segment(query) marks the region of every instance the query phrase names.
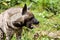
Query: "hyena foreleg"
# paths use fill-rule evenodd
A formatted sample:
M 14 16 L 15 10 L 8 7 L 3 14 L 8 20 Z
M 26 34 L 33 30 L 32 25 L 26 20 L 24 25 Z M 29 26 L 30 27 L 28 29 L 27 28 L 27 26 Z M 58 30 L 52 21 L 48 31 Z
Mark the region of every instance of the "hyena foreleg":
M 0 29 L 0 40 L 4 40 L 4 31 L 3 33 L 2 29 Z
M 20 30 L 16 32 L 16 40 L 21 40 L 21 36 L 22 30 L 21 28 Z
M 13 36 L 13 31 L 9 30 L 7 30 L 6 34 L 5 32 L 6 36 L 6 40 L 11 40 L 11 39 Z

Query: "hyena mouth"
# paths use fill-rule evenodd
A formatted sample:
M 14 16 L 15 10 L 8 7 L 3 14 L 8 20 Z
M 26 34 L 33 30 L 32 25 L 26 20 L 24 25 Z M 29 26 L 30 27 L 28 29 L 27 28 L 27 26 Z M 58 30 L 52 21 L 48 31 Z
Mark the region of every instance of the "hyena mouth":
M 33 25 L 29 25 L 29 27 L 27 28 L 33 29 L 35 27 Z
M 36 26 L 40 23 L 37 21 L 33 22 L 35 21 L 31 22 L 29 22 L 26 24 L 28 28 L 32 29 L 36 27 L 38 27 Z
M 32 24 L 30 29 L 36 28 L 40 25 L 39 24 L 37 25 Z
M 28 28 L 32 29 L 37 27 L 37 25 L 31 24 L 30 25 L 29 23 Z

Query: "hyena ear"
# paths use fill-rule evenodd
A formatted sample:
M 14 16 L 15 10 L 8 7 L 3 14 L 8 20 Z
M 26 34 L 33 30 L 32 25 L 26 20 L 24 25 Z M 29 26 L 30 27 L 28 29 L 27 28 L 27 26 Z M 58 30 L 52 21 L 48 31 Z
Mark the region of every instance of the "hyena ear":
M 22 15 L 24 15 L 27 11 L 27 5 L 25 4 L 22 10 Z

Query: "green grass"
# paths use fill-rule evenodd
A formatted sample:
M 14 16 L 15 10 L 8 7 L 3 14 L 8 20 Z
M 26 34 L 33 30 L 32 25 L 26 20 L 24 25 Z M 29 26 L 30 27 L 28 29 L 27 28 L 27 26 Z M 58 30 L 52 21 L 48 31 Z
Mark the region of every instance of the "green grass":
M 39 35 L 40 31 L 48 31 L 53 32 L 57 31 L 58 28 L 55 28 L 54 25 L 57 24 L 59 25 L 60 23 L 59 19 L 60 21 L 59 17 L 60 19 L 60 13 L 57 17 L 57 14 L 56 16 L 52 16 L 54 14 L 52 12 L 52 14 L 48 12 L 44 11 L 41 13 L 35 13 L 33 12 L 37 20 L 40 22 L 38 27 L 34 28 L 35 29 L 29 30 L 29 29 L 24 27 L 23 29 L 22 36 L 22 40 L 34 40 L 35 38 L 34 39 L 34 34 L 38 33 Z M 36 36 L 39 37 L 35 40 L 53 40 L 47 36 Z M 14 36 L 12 39 L 13 40 L 15 40 Z M 45 18 L 46 15 L 48 18 Z M 51 15 L 52 17 L 50 18 Z M 48 13 L 49 13 L 49 14 L 48 15 Z M 27 31 L 27 29 L 28 29 L 28 30 Z M 58 38 L 58 40 L 59 40 L 59 39 Z
M 31 10 L 36 18 L 40 23 L 39 23 L 39 26 L 37 26 L 37 27 L 31 30 L 31 29 L 29 29 L 25 27 L 23 28 L 23 32 L 22 32 L 22 38 L 21 38 L 22 40 L 55 40 L 53 38 L 51 38 L 45 35 L 45 36 L 40 36 L 40 32 L 42 32 L 42 31 L 49 31 L 49 32 L 54 32 L 60 30 L 60 14 L 57 15 L 54 15 L 54 13 L 50 12 L 50 10 L 48 11 L 45 10 L 45 9 L 43 9 L 43 6 L 44 8 L 47 8 L 47 7 L 52 7 L 54 10 L 51 11 L 57 10 L 59 12 L 60 9 L 60 4 L 59 4 L 60 3 L 60 0 L 49 0 L 48 1 L 46 0 L 44 1 L 44 0 L 37 0 L 35 1 L 35 0 L 33 0 L 34 1 L 30 11 Z M 17 0 L 14 1 L 14 0 L 12 1 L 12 0 L 9 1 L 7 0 L 7 1 L 6 0 L 0 3 L 0 5 L 2 5 L 0 10 L 0 13 L 3 12 L 3 10 L 7 9 L 8 7 L 11 7 L 11 5 L 13 6 L 20 6 L 20 7 L 23 7 L 23 4 L 25 3 L 28 5 L 31 3 L 29 0 L 27 0 L 25 1 L 23 0 L 21 1 L 21 0 L 18 0 L 18 2 L 20 2 L 20 4 L 19 5 L 15 5 L 15 3 L 14 2 Z M 15 35 L 13 36 L 12 40 L 16 40 Z M 37 34 L 36 36 L 37 38 L 34 38 L 34 35 Z M 9 4 L 10 2 L 11 1 L 13 3 Z M 6 3 L 3 5 L 3 3 Z M 6 2 L 8 1 L 9 3 Z M 59 38 L 58 40 L 60 40 Z M 4 5 L 7 4 L 7 5 Z M 4 8 L 6 8 L 4 9 Z M 2 10 L 1 10 L 2 9 Z M 57 26 L 57 27 L 56 27 Z M 38 34 L 37 33 L 38 33 Z
M 54 15 L 54 16 L 52 16 L 54 14 L 50 12 L 48 12 L 44 10 L 44 11 L 43 11 L 40 13 L 40 12 L 32 11 L 35 17 L 40 23 L 39 23 L 39 26 L 37 26 L 37 27 L 31 30 L 31 29 L 30 30 L 29 29 L 25 27 L 23 28 L 23 32 L 22 32 L 22 38 L 21 38 L 22 40 L 34 40 L 35 39 L 34 36 L 36 33 L 40 34 L 40 31 L 50 31 L 50 32 L 54 32 L 60 29 L 59 25 L 57 28 L 54 27 L 55 24 L 60 25 L 60 14 L 59 15 Z M 47 36 L 41 36 L 39 35 L 39 36 L 37 36 L 36 40 L 53 40 Z M 16 40 L 15 35 L 13 37 L 12 40 Z M 60 40 L 59 38 L 58 40 Z M 52 17 L 51 16 L 52 16 Z M 47 18 L 46 17 L 47 17 Z
M 23 32 L 22 32 L 22 38 L 21 38 L 22 40 L 34 40 L 35 39 L 34 36 L 37 33 L 40 34 L 40 31 L 50 31 L 50 32 L 54 32 L 60 29 L 60 28 L 59 26 L 57 27 L 55 29 L 54 24 L 56 26 L 55 24 L 60 25 L 60 14 L 59 15 L 53 15 L 53 13 L 50 12 L 47 12 L 46 10 L 44 10 L 41 13 L 34 10 L 34 11 L 32 11 L 35 17 L 40 22 L 38 27 L 38 26 L 37 27 L 31 30 L 31 29 L 30 30 L 29 29 L 25 27 L 23 28 Z M 48 36 L 41 36 L 39 35 L 39 36 L 37 36 L 36 40 L 52 40 L 52 38 L 50 38 Z M 12 40 L 16 40 L 15 35 L 13 37 Z M 59 38 L 58 40 L 60 40 Z M 2 10 L 1 11 L 2 11 Z M 52 15 L 53 15 L 53 16 Z M 51 17 L 52 16 L 52 17 Z

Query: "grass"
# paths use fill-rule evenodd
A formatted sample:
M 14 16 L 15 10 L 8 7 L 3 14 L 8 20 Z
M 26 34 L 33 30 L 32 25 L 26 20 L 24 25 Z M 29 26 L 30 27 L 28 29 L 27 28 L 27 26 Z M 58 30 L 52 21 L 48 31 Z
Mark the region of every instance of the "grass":
M 40 34 L 40 31 L 48 31 L 53 32 L 57 31 L 58 28 L 59 30 L 59 26 L 55 28 L 54 25 L 56 26 L 59 25 L 60 23 L 59 19 L 60 21 L 59 17 L 60 19 L 60 13 L 59 15 L 55 15 L 53 16 L 52 17 L 53 14 L 53 13 L 45 11 L 41 12 L 43 13 L 36 13 L 38 12 L 35 13 L 33 12 L 37 20 L 40 22 L 38 27 L 35 28 L 31 30 L 27 30 L 29 29 L 24 27 L 23 29 L 22 36 L 22 40 L 55 40 L 51 38 L 50 38 L 47 36 L 42 36 L 38 35 Z M 38 33 L 37 36 L 37 38 L 34 38 L 34 36 L 37 32 Z M 14 36 L 12 39 L 13 40 L 15 40 Z M 49 18 L 44 17 L 47 16 Z M 52 16 L 51 18 L 50 16 L 51 16 Z M 57 25 L 55 25 L 56 23 Z M 60 40 L 59 38 L 58 40 Z M 48 13 L 49 13 L 49 14 L 48 15 Z
M 36 19 L 41 23 L 39 23 L 39 26 L 37 26 L 37 27 L 31 30 L 31 29 L 30 30 L 29 29 L 25 27 L 23 28 L 23 32 L 22 32 L 22 38 L 21 38 L 22 40 L 52 40 L 52 38 L 50 38 L 48 36 L 40 36 L 39 34 L 40 34 L 40 31 L 50 31 L 50 32 L 54 32 L 58 30 L 60 30 L 60 26 L 57 27 L 53 27 L 58 25 L 60 25 L 60 14 L 59 15 L 53 15 L 53 13 L 49 12 L 46 11 L 46 10 L 43 11 L 41 13 L 40 12 L 32 11 Z M 16 40 L 15 35 L 13 36 L 12 40 Z M 36 33 L 39 33 L 37 34 L 37 38 L 34 38 L 34 36 Z M 54 24 L 57 24 L 57 25 Z M 60 39 L 57 39 L 60 40 Z M 2 11 L 2 10 L 1 10 Z M 52 15 L 53 15 L 53 16 Z M 52 16 L 52 17 L 51 17 Z M 54 39 L 53 39 L 54 40 Z
M 58 26 L 58 27 L 54 27 L 54 24 L 55 26 L 59 25 L 60 24 L 60 21 L 59 21 L 60 20 L 59 18 L 60 18 L 60 14 L 59 15 L 53 15 L 53 13 L 50 12 L 48 12 L 45 10 L 44 11 L 40 13 L 40 12 L 32 11 L 34 15 L 36 18 L 40 23 L 39 23 L 39 26 L 37 26 L 37 27 L 31 30 L 31 29 L 30 30 L 29 29 L 25 27 L 23 28 L 23 32 L 22 32 L 22 38 L 21 38 L 22 40 L 52 40 L 52 38 L 50 38 L 48 36 L 40 36 L 39 34 L 40 34 L 40 31 L 50 31 L 50 32 L 53 32 L 56 31 L 60 29 L 60 27 Z M 38 33 L 37 38 L 34 38 L 34 36 L 36 33 Z M 15 35 L 13 36 L 12 40 L 16 40 Z M 56 23 L 57 25 L 55 25 Z M 60 40 L 59 38 L 58 40 Z M 1 10 L 2 11 L 2 10 Z M 52 15 L 53 15 L 53 16 Z M 51 17 L 52 16 L 52 17 Z M 53 40 L 54 40 L 54 39 Z
M 53 14 L 53 13 L 47 11 L 42 9 L 42 7 L 40 8 L 40 6 L 38 8 L 40 9 L 37 10 L 37 8 L 34 6 L 36 8 L 35 10 L 32 10 L 33 13 L 36 18 L 40 23 L 39 23 L 39 26 L 38 26 L 37 27 L 31 30 L 31 29 L 30 30 L 29 29 L 25 27 L 23 28 L 23 32 L 22 32 L 22 38 L 21 38 L 22 40 L 54 40 L 53 38 L 51 38 L 45 35 L 45 36 L 40 36 L 40 32 L 42 32 L 42 31 L 49 31 L 49 32 L 54 32 L 60 30 L 60 14 L 56 15 Z M 12 40 L 16 40 L 15 35 L 13 37 Z M 0 13 L 4 10 L 0 10 Z M 21 4 L 22 7 L 23 3 Z M 58 40 L 60 40 L 59 38 Z M 38 4 L 39 5 L 39 4 Z

